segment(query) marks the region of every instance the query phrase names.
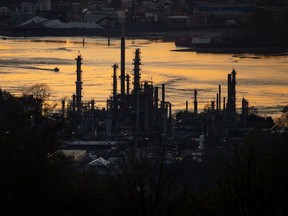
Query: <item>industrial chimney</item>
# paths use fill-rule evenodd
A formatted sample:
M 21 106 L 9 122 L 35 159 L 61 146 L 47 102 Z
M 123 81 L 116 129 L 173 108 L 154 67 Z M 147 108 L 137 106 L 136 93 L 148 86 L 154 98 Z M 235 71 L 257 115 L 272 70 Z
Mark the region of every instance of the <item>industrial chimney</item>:
M 81 112 L 82 103 L 81 99 L 82 101 L 82 82 L 81 75 L 82 71 L 81 68 L 82 62 L 82 58 L 80 54 L 76 57 L 78 58 L 75 58 L 77 67 L 76 73 L 77 75 L 77 79 L 75 83 L 76 83 L 76 107 L 78 112 Z

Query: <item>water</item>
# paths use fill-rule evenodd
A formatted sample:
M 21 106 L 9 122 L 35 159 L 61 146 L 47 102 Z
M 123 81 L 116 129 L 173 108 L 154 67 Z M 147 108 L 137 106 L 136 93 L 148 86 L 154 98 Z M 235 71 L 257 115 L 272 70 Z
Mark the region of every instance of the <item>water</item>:
M 219 54 L 199 54 L 192 52 L 173 52 L 176 48 L 173 42 L 167 42 L 160 40 L 126 39 L 126 73 L 132 76 L 134 52 L 136 48 L 141 48 L 142 63 L 141 80 L 152 80 L 156 86 L 160 87 L 162 83 L 166 83 L 166 99 L 172 102 L 173 110 L 185 110 L 185 100 L 189 100 L 189 109 L 193 109 L 193 100 L 194 88 L 198 90 L 199 106 L 201 110 L 204 105 L 216 98 L 219 83 L 222 85 L 222 96 L 227 96 L 227 74 L 235 69 L 237 73 L 237 107 L 241 108 L 241 100 L 244 96 L 249 102 L 249 106 L 256 106 L 261 114 L 277 116 L 282 107 L 288 104 L 288 56 L 266 56 Z M 82 72 L 83 86 L 83 100 L 89 100 L 93 98 L 99 108 L 105 107 L 106 100 L 112 93 L 112 65 L 116 63 L 120 64 L 120 42 L 118 38 L 111 39 L 111 46 L 107 47 L 107 39 L 100 37 L 91 37 L 85 38 L 85 46 L 83 46 L 81 37 L 39 37 L 35 38 L 7 38 L 7 40 L 0 40 L 0 87 L 14 94 L 20 94 L 20 89 L 38 83 L 47 83 L 53 91 L 52 100 L 60 103 L 61 98 L 70 99 L 75 90 L 76 70 L 76 64 L 75 59 L 80 51 L 83 58 Z M 52 71 L 56 67 L 60 68 L 59 72 Z

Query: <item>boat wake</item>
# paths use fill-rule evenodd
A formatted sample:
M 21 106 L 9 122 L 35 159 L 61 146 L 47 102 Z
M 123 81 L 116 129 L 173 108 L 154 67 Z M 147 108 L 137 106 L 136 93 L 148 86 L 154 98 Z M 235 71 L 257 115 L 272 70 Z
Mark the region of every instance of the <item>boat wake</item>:
M 45 68 L 30 66 L 22 66 L 16 65 L 18 66 L 14 66 L 14 68 L 19 68 L 24 69 L 35 70 L 48 71 L 52 71 L 57 72 L 60 70 L 58 69 L 59 70 L 55 69 L 58 67 L 50 68 Z M 13 66 L 9 65 L 0 65 L 0 67 L 5 67 L 10 68 Z M 7 72 L 1 72 L 4 73 L 9 73 Z

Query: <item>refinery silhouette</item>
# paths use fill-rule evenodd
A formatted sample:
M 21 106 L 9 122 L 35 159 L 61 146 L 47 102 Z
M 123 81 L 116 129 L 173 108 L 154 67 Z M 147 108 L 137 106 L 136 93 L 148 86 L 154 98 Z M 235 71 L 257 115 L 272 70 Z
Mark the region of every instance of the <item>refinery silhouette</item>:
M 227 73 L 227 86 L 216 83 L 215 99 L 207 102 L 203 109 L 199 108 L 202 92 L 193 85 L 193 109 L 189 109 L 189 101 L 183 101 L 187 107 L 180 111 L 173 111 L 173 102 L 167 99 L 169 83 L 157 83 L 141 79 L 142 67 L 141 51 L 138 47 L 134 52 L 132 77 L 125 71 L 125 36 L 162 35 L 166 30 L 175 42 L 184 44 L 186 51 L 225 53 L 282 53 L 287 51 L 287 0 L 271 1 L 198 1 L 156 0 L 152 1 L 116 0 L 75 1 L 39 0 L 20 3 L 16 0 L 3 0 L 4 7 L 0 6 L 0 33 L 8 36 L 79 35 L 106 35 L 110 46 L 110 36 L 120 37 L 120 64 L 114 63 L 111 69 L 112 87 L 111 95 L 107 95 L 106 108 L 99 108 L 94 99 L 84 101 L 83 92 L 82 65 L 83 57 L 79 50 L 76 59 L 75 90 L 71 96 L 61 100 L 61 109 L 57 110 L 46 101 L 50 92 L 46 84 L 35 84 L 19 97 L 0 89 L 0 212 L 4 215 L 109 215 L 165 216 L 170 215 L 211 215 L 215 216 L 238 215 L 287 215 L 288 189 L 287 178 L 288 156 L 288 109 L 283 109 L 282 122 L 276 122 L 269 116 L 260 116 L 249 104 L 248 99 L 239 97 L 237 91 L 237 67 Z M 203 31 L 205 35 L 216 28 L 216 34 L 208 38 L 191 35 Z M 62 67 L 48 70 L 54 74 L 62 75 Z M 191 37 L 198 40 L 197 46 L 191 41 Z M 80 44 L 87 48 L 84 37 Z M 20 67 L 12 60 L 13 69 Z M 182 31 L 179 39 L 176 31 Z M 241 108 L 236 105 L 240 98 Z M 4 36 L 3 41 L 10 41 Z
M 285 211 L 286 196 L 277 192 L 287 190 L 287 132 L 276 125 L 271 117 L 262 117 L 250 111 L 248 101 L 243 97 L 241 110 L 236 107 L 237 92 L 236 88 L 237 74 L 234 68 L 227 76 L 227 92 L 222 91 L 222 85 L 218 85 L 218 91 L 215 98 L 200 111 L 198 101 L 201 97 L 196 88 L 190 93 L 194 93 L 193 112 L 188 110 L 188 100 L 184 111 L 173 112 L 173 103 L 167 100 L 165 89 L 167 84 L 156 85 L 151 81 L 141 81 L 141 53 L 139 48 L 135 50 L 133 62 L 133 78 L 125 73 L 125 38 L 121 37 L 121 56 L 120 75 L 116 63 L 112 65 L 112 94 L 107 98 L 106 107 L 101 109 L 97 107 L 94 100 L 87 101 L 83 100 L 82 62 L 83 58 L 79 52 L 75 59 L 76 64 L 75 91 L 70 100 L 62 100 L 62 110 L 57 114 L 45 106 L 46 85 L 36 85 L 36 95 L 29 91 L 21 97 L 15 97 L 0 89 L 0 128 L 1 184 L 1 191 L 4 196 L 0 210 L 11 215 L 25 214 L 30 215 L 38 214 L 45 215 L 79 215 L 79 212 L 91 215 L 98 213 L 105 215 L 228 215 L 240 212 L 268 212 L 272 215 L 277 210 Z M 266 209 L 262 203 L 267 201 L 271 204 Z M 256 199 L 255 204 L 250 200 L 251 196 Z M 222 213 L 219 208 L 228 213 Z
M 109 149 L 119 145 L 134 143 L 140 146 L 144 144 L 151 145 L 166 144 L 171 149 L 175 147 L 185 152 L 186 148 L 191 149 L 204 151 L 204 143 L 214 146 L 221 146 L 228 140 L 232 140 L 243 141 L 243 137 L 252 131 L 256 122 L 265 127 L 273 128 L 274 123 L 271 117 L 261 117 L 254 114 L 249 115 L 249 102 L 243 97 L 242 102 L 241 112 L 237 114 L 236 107 L 236 72 L 234 69 L 227 75 L 227 96 L 222 92 L 220 84 L 216 97 L 216 101 L 212 100 L 209 104 L 205 106 L 203 112 L 198 111 L 198 93 L 196 87 L 194 91 L 194 112 L 188 112 L 188 101 L 186 101 L 186 109 L 177 113 L 173 113 L 173 104 L 166 100 L 165 85 L 157 86 L 151 81 L 141 81 L 141 53 L 139 47 L 135 50 L 133 62 L 133 74 L 132 89 L 130 89 L 131 77 L 125 73 L 125 37 L 121 36 L 121 55 L 120 76 L 118 73 L 118 64 L 115 63 L 112 67 L 112 81 L 113 85 L 112 94 L 106 101 L 106 108 L 100 109 L 95 107 L 95 100 L 87 101 L 82 100 L 82 93 L 83 83 L 81 78 L 82 70 L 82 57 L 80 52 L 75 60 L 76 62 L 76 90 L 70 101 L 62 100 L 62 108 L 61 115 L 64 121 L 63 140 L 65 140 L 63 147 L 65 149 L 86 149 L 89 145 L 89 149 L 98 148 L 104 146 Z M 120 89 L 117 87 L 120 82 Z

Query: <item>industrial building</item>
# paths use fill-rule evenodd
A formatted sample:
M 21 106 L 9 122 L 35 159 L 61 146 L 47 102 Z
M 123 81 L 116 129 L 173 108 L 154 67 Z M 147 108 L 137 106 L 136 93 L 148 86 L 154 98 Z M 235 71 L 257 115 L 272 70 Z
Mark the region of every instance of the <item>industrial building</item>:
M 75 138 L 86 137 L 90 139 L 115 139 L 122 139 L 126 136 L 131 136 L 135 139 L 140 140 L 149 138 L 165 140 L 173 136 L 174 128 L 174 122 L 172 116 L 172 106 L 170 102 L 165 100 L 165 84 L 161 84 L 161 99 L 159 99 L 159 87 L 154 85 L 152 81 L 141 81 L 141 54 L 140 49 L 135 49 L 135 56 L 133 62 L 133 86 L 130 91 L 130 76 L 125 73 L 125 38 L 121 37 L 121 67 L 120 76 L 118 73 L 118 66 L 116 63 L 112 66 L 113 72 L 113 87 L 112 94 L 107 100 L 107 107 L 103 110 L 95 109 L 95 104 L 94 100 L 86 102 L 82 100 L 82 81 L 81 74 L 82 56 L 79 54 L 76 59 L 76 85 L 75 94 L 72 95 L 72 100 L 67 103 L 62 100 L 62 114 L 66 124 L 66 135 L 68 134 Z M 118 93 L 118 76 L 120 79 L 120 90 Z
M 103 137 L 118 137 L 129 136 L 146 138 L 159 137 L 163 140 L 172 139 L 175 137 L 175 131 L 181 131 L 183 133 L 184 128 L 194 128 L 195 135 L 203 133 L 210 134 L 223 134 L 224 130 L 226 137 L 229 133 L 228 130 L 247 126 L 248 110 L 248 101 L 243 98 L 242 105 L 241 123 L 239 125 L 239 117 L 236 112 L 236 72 L 234 69 L 227 77 L 227 84 L 228 88 L 227 95 L 227 104 L 226 97 L 222 98 L 221 85 L 219 85 L 219 90 L 216 96 L 216 100 L 211 101 L 210 107 L 204 112 L 199 113 L 197 100 L 198 94 L 197 89 L 194 90 L 194 112 L 188 113 L 188 102 L 186 102 L 186 110 L 181 114 L 176 114 L 176 122 L 172 115 L 172 103 L 165 100 L 165 84 L 156 87 L 152 81 L 141 81 L 141 54 L 140 49 L 136 49 L 133 61 L 133 79 L 131 83 L 131 76 L 125 73 L 125 38 L 121 37 L 121 59 L 120 74 L 118 74 L 118 64 L 115 63 L 112 67 L 112 71 L 113 85 L 112 94 L 107 100 L 106 109 L 100 110 L 95 108 L 95 104 L 94 100 L 88 101 L 82 101 L 82 83 L 81 73 L 82 57 L 80 54 L 75 58 L 76 64 L 76 71 L 75 94 L 72 95 L 72 100 L 67 103 L 62 100 L 62 113 L 67 125 L 67 129 L 74 135 L 78 134 L 79 138 L 84 136 L 95 139 L 103 139 Z M 161 90 L 161 94 L 159 97 L 159 90 Z M 132 82 L 132 88 L 130 88 Z
M 108 155 L 113 155 L 117 152 L 124 150 L 131 144 L 140 148 L 144 146 L 150 148 L 148 155 L 152 152 L 151 148 L 164 147 L 166 153 L 173 158 L 186 157 L 193 157 L 197 161 L 201 161 L 206 148 L 225 145 L 224 141 L 231 140 L 242 140 L 245 135 L 250 133 L 255 124 L 252 122 L 259 121 L 265 122 L 268 127 L 273 126 L 273 120 L 249 115 L 249 103 L 244 97 L 242 100 L 242 108 L 236 108 L 236 72 L 234 69 L 227 76 L 227 96 L 222 91 L 222 85 L 218 86 L 216 96 L 204 110 L 200 112 L 198 106 L 198 98 L 201 97 L 196 88 L 194 91 L 194 108 L 191 113 L 188 109 L 188 101 L 186 101 L 186 110 L 177 113 L 173 113 L 172 108 L 172 103 L 166 100 L 165 93 L 165 83 L 158 87 L 151 81 L 141 81 L 141 52 L 139 48 L 135 50 L 133 62 L 133 77 L 130 77 L 125 71 L 125 37 L 121 36 L 121 46 L 120 71 L 117 63 L 113 64 L 111 72 L 113 85 L 112 89 L 112 93 L 107 99 L 106 108 L 101 109 L 97 108 L 94 100 L 86 101 L 82 101 L 82 90 L 83 86 L 82 77 L 82 57 L 79 53 L 75 59 L 76 63 L 76 72 L 75 93 L 69 101 L 62 100 L 62 117 L 64 124 L 62 135 L 65 144 L 64 149 L 81 150 L 85 149 L 104 158 Z M 75 141 L 82 144 L 71 145 Z M 243 111 L 237 114 L 237 110 Z

